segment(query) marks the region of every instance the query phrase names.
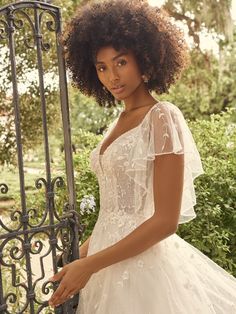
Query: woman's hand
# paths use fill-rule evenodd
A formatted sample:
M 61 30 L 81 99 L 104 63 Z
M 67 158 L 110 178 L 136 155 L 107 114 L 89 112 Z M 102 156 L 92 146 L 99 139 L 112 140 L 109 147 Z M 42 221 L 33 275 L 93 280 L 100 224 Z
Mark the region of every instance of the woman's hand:
M 83 288 L 84 288 L 91 276 L 94 272 L 90 264 L 86 262 L 87 258 L 83 258 L 72 262 L 63 267 L 61 271 L 54 275 L 50 280 L 52 282 L 57 281 L 61 282 L 59 286 L 52 296 L 49 301 L 49 305 L 54 306 L 58 306 L 68 300 L 72 296 L 79 292 Z

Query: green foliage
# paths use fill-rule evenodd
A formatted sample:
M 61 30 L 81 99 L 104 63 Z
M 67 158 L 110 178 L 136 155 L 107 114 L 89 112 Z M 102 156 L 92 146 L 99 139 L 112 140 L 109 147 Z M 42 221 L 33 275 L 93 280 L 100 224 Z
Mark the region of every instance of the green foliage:
M 4 164 L 6 161 L 8 164 L 12 164 L 16 163 L 16 157 L 15 150 L 16 146 L 15 135 L 14 130 L 12 126 L 12 122 L 8 120 L 0 125 L 0 165 Z
M 19 104 L 20 114 L 18 123 L 21 128 L 21 138 L 24 151 L 26 151 L 30 146 L 35 145 L 42 141 L 43 129 L 39 82 L 38 73 L 39 67 L 37 63 L 37 52 L 35 48 L 34 35 L 31 25 L 21 12 L 15 11 L 15 18 L 21 20 L 23 24 L 23 28 L 19 27 L 15 27 L 14 33 L 15 45 L 15 59 L 17 88 L 19 96 Z M 0 86 L 0 164 L 8 163 L 9 164 L 16 164 L 16 144 L 15 125 L 16 113 L 14 107 L 12 85 L 13 80 L 12 76 L 11 67 L 9 45 L 8 38 L 0 41 L 0 67 L 1 71 Z M 45 51 L 42 50 L 42 55 L 44 82 L 44 86 L 43 95 L 46 101 L 47 121 L 49 129 L 53 130 L 53 128 L 58 122 L 60 107 L 58 99 L 59 92 L 58 87 L 59 81 L 58 76 L 56 52 L 57 53 L 56 37 L 55 32 L 52 32 L 47 29 L 47 23 L 53 19 L 49 14 L 45 14 L 42 18 L 42 30 L 43 37 L 42 39 L 43 45 L 49 48 Z M 24 10 L 33 21 L 34 19 L 34 9 L 26 9 Z M 9 4 L 9 1 L 1 1 L 0 5 Z M 28 48 L 25 43 L 27 41 L 33 48 Z M 3 21 L 6 19 L 2 16 Z
M 86 225 L 86 229 L 84 234 L 83 243 L 91 233 L 96 222 L 99 210 L 99 191 L 97 179 L 95 175 L 91 170 L 90 165 L 90 161 L 89 157 L 92 150 L 98 143 L 101 137 L 85 131 L 79 130 L 77 134 L 75 145 L 79 148 L 78 152 L 74 157 L 75 177 L 77 198 L 77 209 L 79 212 L 81 202 L 84 196 L 89 195 L 93 195 L 95 199 L 96 205 L 96 209 L 95 213 L 90 214 L 86 212 L 81 218 L 81 222 Z
M 33 94 L 38 90 L 30 85 L 29 89 L 30 93 L 27 92 L 20 96 L 21 120 L 20 124 L 21 128 L 21 141 L 23 145 L 24 151 L 26 151 L 34 145 L 38 145 L 43 141 L 43 137 L 42 116 L 40 99 Z M 16 149 L 16 141 L 14 117 L 13 110 L 11 102 L 0 103 L 0 112 L 4 112 L 6 120 L 5 123 L 0 124 L 0 138 L 4 139 L 0 141 L 0 164 L 16 164 L 17 160 Z M 50 93 L 46 89 L 45 93 L 47 105 L 47 124 L 49 130 L 54 130 L 55 124 L 59 122 L 59 117 L 60 109 L 59 105 L 55 105 L 55 100 L 57 97 L 57 91 L 51 91 Z
M 119 111 L 119 106 L 111 108 L 102 107 L 98 106 L 94 99 L 84 96 L 75 89 L 71 88 L 70 92 L 71 98 L 70 96 L 71 102 L 71 122 L 74 127 L 76 133 L 77 125 L 81 129 L 97 134 L 101 134 L 104 130 L 117 115 Z
M 196 180 L 197 202 L 196 208 L 197 218 L 190 222 L 179 226 L 178 234 L 198 248 L 221 266 L 236 276 L 236 241 L 235 237 L 236 219 L 236 184 L 235 180 L 236 174 L 236 125 L 231 122 L 232 110 L 223 114 L 217 115 L 212 115 L 210 121 L 198 121 L 190 123 L 191 128 L 201 156 L 205 173 Z
M 230 0 L 225 1 L 205 0 L 193 1 L 195 0 L 165 0 L 164 3 L 164 8 L 168 11 L 169 15 L 180 21 L 185 23 L 188 28 L 189 34 L 194 40 L 195 46 L 199 47 L 200 37 L 200 32 L 207 30 L 207 32 L 216 34 L 218 38 L 223 35 L 225 38 L 230 39 L 232 36 L 233 23 L 230 11 L 232 1 Z
M 235 107 L 236 101 L 236 90 L 234 80 L 236 74 L 235 53 L 235 46 L 230 49 L 225 48 L 225 51 L 222 56 L 225 64 L 221 65 L 219 60 L 210 52 L 203 54 L 196 50 L 191 50 L 191 64 L 187 70 L 183 74 L 181 78 L 170 90 L 168 95 L 159 96 L 158 99 L 165 99 L 177 105 L 181 110 L 186 118 L 193 120 L 200 119 L 208 119 L 211 114 L 219 113 L 231 107 Z

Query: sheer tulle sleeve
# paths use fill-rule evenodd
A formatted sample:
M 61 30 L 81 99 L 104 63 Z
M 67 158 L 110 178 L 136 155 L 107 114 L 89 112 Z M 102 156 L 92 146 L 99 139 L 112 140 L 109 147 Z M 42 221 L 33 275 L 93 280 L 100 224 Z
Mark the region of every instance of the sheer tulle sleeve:
M 196 217 L 194 206 L 196 203 L 196 198 L 193 180 L 199 175 L 203 173 L 202 163 L 195 143 L 190 130 L 180 110 L 174 105 L 168 102 L 163 102 L 154 106 L 149 113 L 149 117 L 144 121 L 137 137 L 137 142 L 135 148 L 132 153 L 130 166 L 126 173 L 138 183 L 141 188 L 143 194 L 149 188 L 145 176 L 145 172 L 147 174 L 148 169 L 154 169 L 150 167 L 150 162 L 154 161 L 156 156 L 166 154 L 184 154 L 184 181 L 182 201 L 179 223 L 188 222 Z

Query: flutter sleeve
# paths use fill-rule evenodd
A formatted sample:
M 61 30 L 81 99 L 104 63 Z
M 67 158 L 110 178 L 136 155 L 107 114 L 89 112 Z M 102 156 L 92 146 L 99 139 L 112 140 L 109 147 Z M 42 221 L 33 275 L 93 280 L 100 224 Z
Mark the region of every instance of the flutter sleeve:
M 146 182 L 143 178 L 145 177 L 144 171 L 147 171 L 150 162 L 154 161 L 156 156 L 166 154 L 184 154 L 184 182 L 179 224 L 187 222 L 195 218 L 196 216 L 194 209 L 194 205 L 196 205 L 196 197 L 194 185 L 194 179 L 198 176 L 203 173 L 202 163 L 194 139 L 181 111 L 174 105 L 168 102 L 162 102 L 153 107 L 148 118 L 140 129 L 140 133 L 137 139 L 137 144 L 132 157 L 132 166 L 128 172 L 144 190 L 147 186 Z M 134 171 L 136 169 L 134 176 Z

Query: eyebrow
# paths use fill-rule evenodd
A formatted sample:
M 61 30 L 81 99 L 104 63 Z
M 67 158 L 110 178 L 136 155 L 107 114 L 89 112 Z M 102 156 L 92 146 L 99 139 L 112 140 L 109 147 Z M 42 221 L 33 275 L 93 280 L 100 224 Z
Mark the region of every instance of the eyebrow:
M 113 56 L 112 61 L 114 61 L 120 57 L 124 55 L 127 55 L 129 53 L 127 52 L 122 52 L 120 53 L 114 57 Z M 98 64 L 102 64 L 105 62 L 100 61 L 96 61 L 95 63 L 96 65 Z

